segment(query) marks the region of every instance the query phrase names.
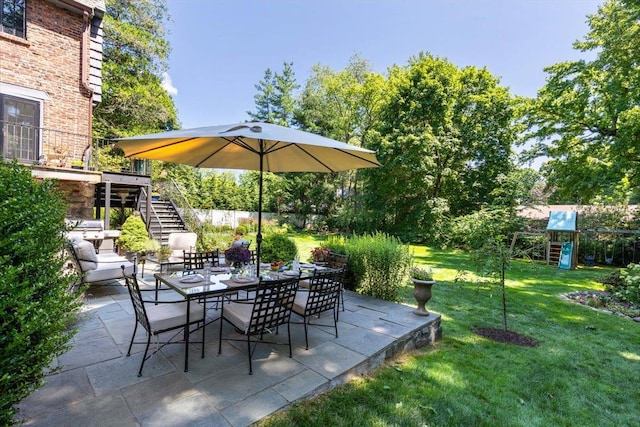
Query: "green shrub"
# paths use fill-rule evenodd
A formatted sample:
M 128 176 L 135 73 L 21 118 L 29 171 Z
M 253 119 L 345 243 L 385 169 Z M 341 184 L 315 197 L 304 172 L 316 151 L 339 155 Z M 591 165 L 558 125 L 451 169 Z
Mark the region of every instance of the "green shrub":
M 0 425 L 10 425 L 16 411 L 14 406 L 42 385 L 45 374 L 60 369 L 50 367 L 51 363 L 69 347 L 69 341 L 75 332 L 71 327 L 79 306 L 75 296 L 68 291 L 78 276 L 65 273 L 63 268 L 68 260 L 64 250 L 65 210 L 62 194 L 58 191 L 54 182 L 46 180 L 39 183 L 32 178 L 30 171 L 14 162 L 9 164 L 0 159 Z
M 118 244 L 121 249 L 128 252 L 141 252 L 145 250 L 149 239 L 145 223 L 143 221 L 140 216 L 136 214 L 129 216 L 122 226 L 120 237 L 118 239 Z
M 348 269 L 349 274 L 354 282 L 347 288 L 352 288 L 360 293 L 388 301 L 397 301 L 399 289 L 406 280 L 411 266 L 412 258 L 409 246 L 401 243 L 397 238 L 381 233 L 369 234 L 371 235 L 355 236 L 344 240 L 344 252 L 350 255 Z M 329 242 L 336 247 L 339 241 Z
M 343 254 L 347 254 L 346 245 L 347 239 L 341 235 L 331 235 L 322 243 L 321 247 L 328 249 L 334 253 Z
M 640 264 L 629 264 L 627 268 L 621 271 L 620 275 L 624 286 L 613 292 L 614 296 L 619 300 L 635 304 L 640 304 Z
M 151 254 L 153 254 L 157 252 L 161 248 L 161 244 L 159 241 L 152 239 L 148 239 L 144 249 L 146 253 Z
M 257 219 L 255 218 L 241 218 L 237 221 L 239 222 L 239 226 L 245 227 L 245 231 L 244 235 L 250 232 L 256 232 L 257 230 Z
M 286 225 L 280 226 L 277 221 L 263 219 L 262 223 L 262 227 L 261 229 L 263 236 L 274 234 L 280 234 L 287 233 L 289 229 Z
M 208 232 L 199 235 L 197 242 L 197 251 L 211 251 L 217 249 L 226 249 L 229 245 L 230 238 L 228 232 L 223 233 L 219 232 Z
M 604 285 L 607 292 L 613 293 L 619 290 L 624 287 L 624 283 L 622 279 L 620 269 L 616 269 L 616 270 L 608 274 L 602 276 L 597 279 L 597 283 L 598 282 Z
M 246 235 L 247 235 L 249 230 L 247 226 L 245 225 L 238 225 L 235 230 L 235 234 Z
M 492 240 L 496 236 L 504 236 L 510 239 L 515 231 L 520 231 L 524 229 L 524 219 L 514 216 L 510 210 L 502 208 L 489 207 L 465 216 L 460 217 L 453 220 L 453 225 L 451 230 L 449 243 L 455 247 L 467 250 L 475 250 L 480 248 L 488 241 Z
M 260 257 L 261 257 L 261 262 L 270 262 L 282 260 L 285 261 L 293 260 L 298 254 L 298 250 L 295 242 L 284 234 L 270 234 L 263 238 Z

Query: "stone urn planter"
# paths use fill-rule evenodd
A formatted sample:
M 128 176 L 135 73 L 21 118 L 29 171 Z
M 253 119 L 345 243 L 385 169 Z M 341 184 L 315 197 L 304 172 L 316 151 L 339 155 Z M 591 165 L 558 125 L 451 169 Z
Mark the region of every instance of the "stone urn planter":
M 420 316 L 428 316 L 430 313 L 426 310 L 425 305 L 432 297 L 432 287 L 436 282 L 433 278 L 432 272 L 430 269 L 420 268 L 413 268 L 410 273 L 411 280 L 414 286 L 414 290 L 413 294 L 418 304 L 418 308 L 414 309 L 413 313 Z
M 420 280 L 411 278 L 414 285 L 414 291 L 413 293 L 414 297 L 418 303 L 418 307 L 413 311 L 414 314 L 424 316 L 428 316 L 430 313 L 426 310 L 425 305 L 432 297 L 432 292 L 431 288 L 437 282 L 434 280 Z

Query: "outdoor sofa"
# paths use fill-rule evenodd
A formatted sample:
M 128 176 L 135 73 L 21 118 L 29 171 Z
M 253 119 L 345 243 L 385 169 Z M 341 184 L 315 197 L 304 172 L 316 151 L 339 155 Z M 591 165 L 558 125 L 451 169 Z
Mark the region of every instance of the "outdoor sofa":
M 68 241 L 68 249 L 72 256 L 74 265 L 80 271 L 82 283 L 94 283 L 123 278 L 123 273 L 122 266 L 124 266 L 125 273 L 130 275 L 135 273 L 135 265 L 124 257 L 113 253 L 97 254 L 94 245 L 90 242 L 78 237 L 71 237 Z

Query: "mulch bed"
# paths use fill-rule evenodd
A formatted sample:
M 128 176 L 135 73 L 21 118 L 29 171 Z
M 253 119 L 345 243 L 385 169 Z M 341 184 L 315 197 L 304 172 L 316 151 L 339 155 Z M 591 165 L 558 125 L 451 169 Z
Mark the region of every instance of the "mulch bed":
M 522 346 L 525 347 L 538 347 L 540 343 L 533 339 L 515 332 L 507 330 L 495 328 L 473 328 L 472 331 L 477 334 L 494 341 L 504 343 Z

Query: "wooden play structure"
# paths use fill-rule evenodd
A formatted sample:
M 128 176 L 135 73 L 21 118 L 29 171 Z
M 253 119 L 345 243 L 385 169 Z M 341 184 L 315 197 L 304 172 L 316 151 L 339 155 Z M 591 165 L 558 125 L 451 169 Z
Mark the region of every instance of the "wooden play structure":
M 560 269 L 574 269 L 577 267 L 578 257 L 579 232 L 577 226 L 578 213 L 574 211 L 551 211 L 549 215 L 549 219 L 546 230 L 548 238 L 547 249 L 547 264 L 557 264 Z
M 640 210 L 634 205 L 634 209 L 624 214 L 623 222 L 631 227 L 627 229 L 600 228 L 598 222 L 590 218 L 590 210 L 571 205 L 555 205 L 542 207 L 532 208 L 523 215 L 529 220 L 527 228 L 514 233 L 511 244 L 511 252 L 517 257 L 525 257 L 531 260 L 543 261 L 549 264 L 570 269 L 576 268 L 578 261 L 587 267 L 600 266 L 626 267 L 631 263 L 640 263 L 640 230 L 634 227 L 635 223 L 631 220 L 631 212 Z M 582 222 L 595 224 L 588 228 L 578 229 L 578 214 Z M 565 263 L 561 263 L 563 244 L 565 249 Z
M 578 257 L 579 231 L 577 227 L 577 212 L 573 211 L 550 211 L 546 230 L 532 231 L 523 231 L 514 233 L 511 245 L 511 250 L 513 254 L 516 246 L 520 247 L 519 254 L 524 255 L 534 260 L 545 260 L 547 264 L 558 265 L 559 268 L 568 269 L 574 269 L 577 265 Z

